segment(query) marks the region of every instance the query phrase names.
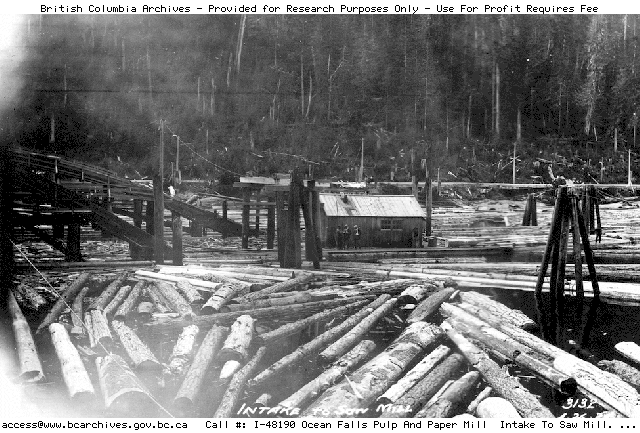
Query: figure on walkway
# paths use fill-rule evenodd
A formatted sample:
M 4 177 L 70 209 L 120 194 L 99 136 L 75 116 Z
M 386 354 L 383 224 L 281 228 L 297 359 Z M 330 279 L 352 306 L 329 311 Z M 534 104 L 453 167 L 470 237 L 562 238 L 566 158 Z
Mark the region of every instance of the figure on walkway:
M 361 234 L 360 229 L 358 225 L 354 225 L 353 234 L 353 245 L 354 249 L 360 249 L 360 240 Z
M 336 228 L 334 236 L 335 236 L 335 244 L 337 249 L 343 249 L 343 232 L 339 224 Z
M 350 249 L 351 245 L 351 231 L 348 225 L 346 224 L 344 225 L 343 236 L 343 248 L 346 249 Z
M 419 228 L 417 226 L 413 228 L 412 237 L 412 248 L 416 248 L 420 247 L 421 236 Z

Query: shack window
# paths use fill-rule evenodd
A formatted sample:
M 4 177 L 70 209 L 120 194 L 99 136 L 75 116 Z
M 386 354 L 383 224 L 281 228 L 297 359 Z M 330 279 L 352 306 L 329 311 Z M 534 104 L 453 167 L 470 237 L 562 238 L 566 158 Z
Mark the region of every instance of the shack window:
M 402 220 L 398 219 L 381 219 L 381 230 L 402 230 Z

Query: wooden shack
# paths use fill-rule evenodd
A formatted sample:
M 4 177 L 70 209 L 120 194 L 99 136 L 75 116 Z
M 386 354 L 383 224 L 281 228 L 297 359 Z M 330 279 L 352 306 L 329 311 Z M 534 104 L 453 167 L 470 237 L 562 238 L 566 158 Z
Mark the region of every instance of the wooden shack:
M 360 247 L 412 247 L 413 231 L 417 227 L 421 235 L 425 228 L 425 213 L 414 196 L 410 195 L 381 195 L 331 194 L 323 193 L 319 195 L 320 207 L 320 226 L 318 231 L 324 246 L 337 248 L 335 234 L 337 226 L 344 227 L 345 223 L 353 230 L 354 225 L 358 226 L 361 232 Z

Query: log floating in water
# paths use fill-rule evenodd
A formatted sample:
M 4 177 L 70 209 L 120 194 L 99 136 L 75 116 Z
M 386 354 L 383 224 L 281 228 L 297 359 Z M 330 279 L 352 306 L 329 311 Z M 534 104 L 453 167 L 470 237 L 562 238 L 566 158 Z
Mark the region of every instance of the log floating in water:
M 297 290 L 314 279 L 314 275 L 310 274 L 302 274 L 292 279 L 282 282 L 277 283 L 261 290 L 247 294 L 242 297 L 237 299 L 238 302 L 250 302 L 254 300 L 263 298 L 272 293 L 290 292 L 291 291 Z
M 450 353 L 450 349 L 444 345 L 440 345 L 425 357 L 397 382 L 388 389 L 378 399 L 378 403 L 385 405 L 396 402 L 401 397 L 432 370 L 439 363 Z
M 116 310 L 129 294 L 132 289 L 131 285 L 124 285 L 126 286 L 121 286 L 118 290 L 116 294 L 106 307 L 104 308 L 104 312 L 105 316 L 111 317 L 116 311 Z
M 640 346 L 633 342 L 619 342 L 614 346 L 616 351 L 622 355 L 626 358 L 639 365 L 640 361 Z
M 127 297 L 122 303 L 119 307 L 114 316 L 114 319 L 124 321 L 130 313 L 141 295 L 144 289 L 148 282 L 142 281 L 138 281 L 135 285 Z
M 387 411 L 381 414 L 381 417 L 388 417 L 392 418 L 403 417 L 409 417 L 417 413 L 445 384 L 450 379 L 459 374 L 459 370 L 464 366 L 464 358 L 458 353 L 450 355 L 428 373 L 417 383 L 392 404 L 396 407 L 403 409 L 400 411 Z
M 511 402 L 501 397 L 488 397 L 479 403 L 476 410 L 478 417 L 483 418 L 515 419 L 522 418 Z
M 119 338 L 126 352 L 136 369 L 154 370 L 163 368 L 152 352 L 128 326 L 121 322 L 114 320 L 112 322 L 112 326 Z
M 300 409 L 304 407 L 328 388 L 333 385 L 346 374 L 346 372 L 359 364 L 371 354 L 375 348 L 375 343 L 370 340 L 363 340 L 350 351 L 344 355 L 316 378 L 312 380 L 286 399 L 280 402 L 278 406 L 292 410 L 296 408 Z
M 492 389 L 490 386 L 486 386 L 474 399 L 469 405 L 465 411 L 469 414 L 474 414 L 478 406 L 482 401 L 490 396 Z M 514 411 L 517 412 L 514 407 Z M 518 416 L 519 418 L 519 413 Z
M 320 312 L 301 320 L 289 323 L 279 327 L 271 331 L 258 335 L 258 338 L 262 341 L 263 345 L 268 346 L 279 339 L 296 333 L 306 328 L 311 324 L 318 323 L 342 316 L 355 309 L 359 308 L 367 302 L 366 300 L 359 300 L 347 305 L 345 305 L 332 309 Z
M 449 418 L 459 411 L 459 407 L 466 397 L 480 381 L 481 377 L 480 373 L 476 371 L 471 371 L 464 375 L 447 388 L 433 405 L 425 407 L 416 414 L 416 418 Z
M 142 321 L 146 321 L 150 320 L 154 311 L 155 307 L 153 303 L 144 301 L 139 304 L 137 308 L 136 314 Z M 115 320 L 125 320 L 123 319 L 114 319 Z
M 104 310 L 104 309 L 115 295 L 118 290 L 123 283 L 128 277 L 128 272 L 123 272 L 118 275 L 102 292 L 90 305 L 88 309 L 91 310 L 96 309 L 100 310 Z
M 112 338 L 108 323 L 103 311 L 99 310 L 91 310 L 89 313 L 91 317 L 92 330 L 93 336 L 93 341 L 92 350 L 97 348 L 105 353 L 108 353 L 112 344 Z
M 60 296 L 43 321 L 38 327 L 36 333 L 40 332 L 51 324 L 55 322 L 63 311 L 70 306 L 77 295 L 82 289 L 91 277 L 91 273 L 82 273 L 65 289 L 64 293 Z
M 159 291 L 155 289 L 155 282 L 146 286 L 143 291 L 143 294 L 149 298 L 152 302 L 154 306 L 155 310 L 161 313 L 166 313 L 172 311 L 168 305 L 168 301 L 163 297 Z
M 70 332 L 72 334 L 76 334 L 81 335 L 85 332 L 83 320 L 83 314 L 84 316 L 83 307 L 84 299 L 86 294 L 90 288 L 89 286 L 85 286 L 79 293 L 74 300 L 72 307 L 71 317 L 73 326 Z
M 597 365 L 604 370 L 617 375 L 627 382 L 637 387 L 640 387 L 640 370 L 628 364 L 618 360 L 603 360 L 599 361 Z
M 266 348 L 263 346 L 258 349 L 256 353 L 246 365 L 234 375 L 225 393 L 219 406 L 213 416 L 215 418 L 227 418 L 233 416 L 233 410 L 241 396 L 245 388 L 247 381 L 253 374 L 264 356 L 266 352 Z
M 319 356 L 324 363 L 329 363 L 334 361 L 354 347 L 363 337 L 368 332 L 374 327 L 376 323 L 393 309 L 398 300 L 394 298 L 387 301 L 373 311 L 344 335 L 321 352 Z
M 437 311 L 441 304 L 449 299 L 454 292 L 454 288 L 446 288 L 434 293 L 419 303 L 407 318 L 407 323 L 411 324 L 419 321 L 423 321 L 429 318 L 433 313 Z
M 224 333 L 223 327 L 213 326 L 209 331 L 200 345 L 193 361 L 178 392 L 174 401 L 176 405 L 182 410 L 186 410 L 192 406 L 199 392 L 207 370 L 214 356 L 223 343 Z
M 510 308 L 501 303 L 497 302 L 486 296 L 476 292 L 468 291 L 470 292 L 460 292 L 459 296 L 463 301 L 481 308 L 489 313 L 499 317 L 517 327 L 527 330 L 533 330 L 537 329 L 537 324 L 527 316 L 521 312 Z
M 188 278 L 176 276 L 161 273 L 139 270 L 135 272 L 137 276 L 155 281 L 159 280 L 163 281 L 174 282 L 184 281 L 188 282 L 194 286 L 202 289 L 211 291 L 219 287 L 220 283 L 202 280 L 194 278 Z
M 249 386 L 252 387 L 259 385 L 286 369 L 319 352 L 322 348 L 338 339 L 370 313 L 372 309 L 376 308 L 383 304 L 390 299 L 390 295 L 381 295 L 374 301 L 335 327 L 326 331 L 311 341 L 299 347 L 295 351 L 279 360 L 263 371 L 250 381 Z
M 399 377 L 415 358 L 421 354 L 427 347 L 442 336 L 442 331 L 436 326 L 423 322 L 419 322 L 411 325 L 381 353 L 358 369 L 346 379 L 325 391 L 322 395 L 303 412 L 302 416 L 342 417 L 340 408 L 347 407 L 353 410 L 365 410 Z
M 220 351 L 219 357 L 222 361 L 233 360 L 241 362 L 246 361 L 248 354 L 248 350 L 253 338 L 255 331 L 255 319 L 248 315 L 242 315 L 232 324 L 231 329 Z
M 9 290 L 8 299 L 8 309 L 12 320 L 12 324 L 18 357 L 20 372 L 19 376 L 22 380 L 37 381 L 43 378 L 43 371 L 30 328 L 12 292 Z
M 96 365 L 98 373 L 100 386 L 105 403 L 106 408 L 113 412 L 122 416 L 139 416 L 145 413 L 144 407 L 154 403 L 149 393 L 144 387 L 125 361 L 119 355 L 111 353 L 103 357 L 96 358 Z
M 94 396 L 95 391 L 88 374 L 77 350 L 71 341 L 65 328 L 62 324 L 56 323 L 52 323 L 49 327 L 52 340 L 56 353 L 61 365 L 62 375 L 70 397 L 73 399 L 83 399 Z
M 192 308 L 171 284 L 164 282 L 157 282 L 149 288 L 152 290 L 155 288 L 161 293 L 164 299 L 166 299 L 169 304 L 168 306 L 187 320 L 193 319 L 194 315 Z
M 494 390 L 513 404 L 521 415 L 526 418 L 552 418 L 553 416 L 550 411 L 542 406 L 539 401 L 523 388 L 521 384 L 514 378 L 505 373 L 502 369 L 483 352 L 464 337 L 453 329 L 450 324 L 445 321 L 441 326 L 447 333 L 449 337 L 463 354 L 470 364 L 482 374 L 485 380 Z
M 183 332 L 180 335 L 174 347 L 168 363 L 170 372 L 177 375 L 182 375 L 190 360 L 196 336 L 198 335 L 199 329 L 196 325 L 191 325 L 184 328 Z
M 430 294 L 432 290 L 425 285 L 416 284 L 408 287 L 399 295 L 398 300 L 399 304 L 417 304 Z
M 177 281 L 176 284 L 176 288 L 181 295 L 191 304 L 200 304 L 204 303 L 204 299 L 197 289 L 193 285 L 187 281 Z
M 47 305 L 47 302 L 45 298 L 33 288 L 25 284 L 18 284 L 14 290 L 14 294 L 19 295 L 30 308 L 37 311 Z
M 217 312 L 232 299 L 239 295 L 242 290 L 242 286 L 234 285 L 224 284 L 213 293 L 202 307 L 201 314 L 206 315 Z

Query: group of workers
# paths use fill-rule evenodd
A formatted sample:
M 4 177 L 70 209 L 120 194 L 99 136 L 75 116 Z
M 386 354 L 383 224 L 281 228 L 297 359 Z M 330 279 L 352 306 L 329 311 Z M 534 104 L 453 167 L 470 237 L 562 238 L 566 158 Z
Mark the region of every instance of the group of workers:
M 360 249 L 360 243 L 361 233 L 360 229 L 357 224 L 353 226 L 353 230 L 352 231 L 346 223 L 343 228 L 338 225 L 334 233 L 336 246 L 339 249 Z

